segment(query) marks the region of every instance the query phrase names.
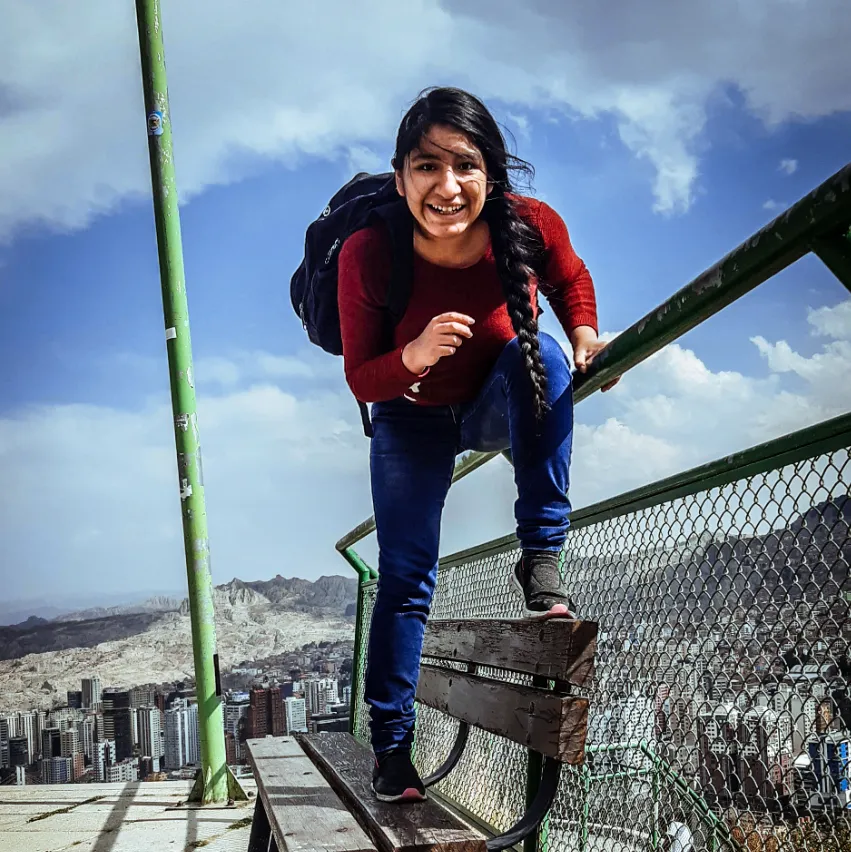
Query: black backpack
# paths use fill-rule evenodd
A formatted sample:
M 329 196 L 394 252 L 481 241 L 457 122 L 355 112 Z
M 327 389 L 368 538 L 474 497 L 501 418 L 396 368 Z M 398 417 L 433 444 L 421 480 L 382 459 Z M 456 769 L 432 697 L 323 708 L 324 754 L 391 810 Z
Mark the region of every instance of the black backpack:
M 386 302 L 389 323 L 395 326 L 404 314 L 410 294 L 413 259 L 413 220 L 404 200 L 396 193 L 394 173 L 372 174 L 361 172 L 336 192 L 320 216 L 307 227 L 304 258 L 292 277 L 290 286 L 293 308 L 300 318 L 311 342 L 333 355 L 343 355 L 337 295 L 337 265 L 340 248 L 351 234 L 376 222 L 384 222 L 389 232 L 392 248 L 392 269 Z M 372 431 L 367 406 L 358 400 L 366 436 L 371 437 Z

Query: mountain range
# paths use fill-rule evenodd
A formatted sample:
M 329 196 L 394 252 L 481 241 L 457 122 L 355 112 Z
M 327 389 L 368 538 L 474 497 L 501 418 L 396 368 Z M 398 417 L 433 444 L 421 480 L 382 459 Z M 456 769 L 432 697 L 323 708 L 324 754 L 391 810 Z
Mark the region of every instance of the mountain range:
M 97 673 L 105 686 L 126 687 L 193 677 L 192 643 L 188 600 L 156 597 L 140 603 L 68 613 L 50 621 L 36 616 L 10 627 L 0 627 L 0 710 L 48 708 L 64 700 L 66 691 L 80 689 L 80 679 Z M 218 651 L 223 669 L 236 663 L 291 651 L 312 641 L 353 639 L 357 580 L 340 576 L 326 576 L 313 581 L 277 576 L 271 580 L 246 582 L 237 578 L 214 588 Z

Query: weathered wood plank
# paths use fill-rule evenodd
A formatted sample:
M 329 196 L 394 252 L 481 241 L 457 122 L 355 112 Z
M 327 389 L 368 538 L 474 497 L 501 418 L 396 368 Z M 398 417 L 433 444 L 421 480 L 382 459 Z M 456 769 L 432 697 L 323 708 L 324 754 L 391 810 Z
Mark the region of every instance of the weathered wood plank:
M 581 687 L 593 676 L 598 626 L 595 622 L 554 619 L 539 621 L 528 619 L 488 619 L 470 620 L 430 620 L 425 635 L 423 656 L 469 662 L 565 681 Z
M 357 817 L 381 852 L 486 852 L 485 838 L 431 799 L 424 802 L 403 805 L 383 803 L 376 799 L 371 787 L 374 760 L 371 750 L 349 734 L 332 732 L 313 735 L 300 735 L 298 739 L 334 789 Z
M 375 848 L 361 827 L 298 743 L 291 736 L 247 740 L 247 751 L 267 817 L 280 852 L 375 852 Z
M 559 694 L 532 687 L 491 680 L 474 675 L 423 664 L 420 671 L 417 698 L 420 702 L 487 731 L 501 735 L 541 753 L 571 764 L 581 764 L 584 758 L 589 703 L 586 698 Z

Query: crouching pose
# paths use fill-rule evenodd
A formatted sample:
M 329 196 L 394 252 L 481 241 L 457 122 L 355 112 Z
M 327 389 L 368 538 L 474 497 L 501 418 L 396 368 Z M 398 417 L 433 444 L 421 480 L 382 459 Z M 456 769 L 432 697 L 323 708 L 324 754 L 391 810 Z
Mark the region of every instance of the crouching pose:
M 346 240 L 339 255 L 339 306 L 346 378 L 357 399 L 372 403 L 371 482 L 379 552 L 379 581 L 369 641 L 365 699 L 371 710 L 371 733 L 376 762 L 373 790 L 383 802 L 423 799 L 424 787 L 411 761 L 415 695 L 425 627 L 436 582 L 441 516 L 458 452 L 511 450 L 517 489 L 516 522 L 522 553 L 511 578 L 523 594 L 527 616 L 571 617 L 572 603 L 559 578 L 558 555 L 565 541 L 569 512 L 568 489 L 573 420 L 571 369 L 558 341 L 538 331 L 538 294 L 543 293 L 571 343 L 576 366 L 583 370 L 604 344 L 598 340 L 594 288 L 588 270 L 573 249 L 563 219 L 545 203 L 514 193 L 509 171 L 530 167 L 509 155 L 497 123 L 481 101 L 460 90 L 441 88 L 423 94 L 401 121 L 393 160 L 397 189 L 413 219 L 413 277 L 407 311 L 395 327 L 388 328 L 385 296 L 391 272 L 391 243 L 381 224 L 359 230 Z

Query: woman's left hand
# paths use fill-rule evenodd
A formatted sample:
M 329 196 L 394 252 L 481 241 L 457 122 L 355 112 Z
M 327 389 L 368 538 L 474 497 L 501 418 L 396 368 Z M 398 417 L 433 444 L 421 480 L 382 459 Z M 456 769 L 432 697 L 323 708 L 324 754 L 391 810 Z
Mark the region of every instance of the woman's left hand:
M 588 326 L 579 326 L 570 333 L 570 340 L 573 347 L 575 367 L 584 374 L 588 366 L 599 352 L 603 350 L 607 345 L 606 341 L 601 341 L 592 327 Z M 620 381 L 619 376 L 602 387 L 603 392 L 608 391 Z

